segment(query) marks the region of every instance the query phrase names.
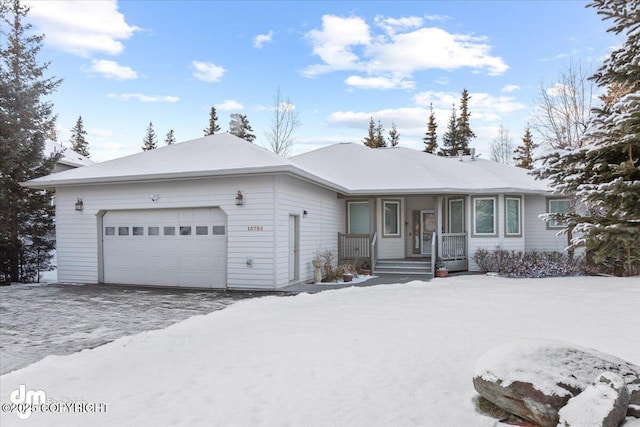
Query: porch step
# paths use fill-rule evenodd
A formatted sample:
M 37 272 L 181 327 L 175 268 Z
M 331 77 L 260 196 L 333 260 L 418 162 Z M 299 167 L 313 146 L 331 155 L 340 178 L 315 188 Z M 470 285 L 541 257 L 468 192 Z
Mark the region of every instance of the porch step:
M 420 259 L 422 260 L 378 260 L 375 267 L 374 274 L 379 275 L 432 275 L 431 268 L 431 264 L 429 260 Z

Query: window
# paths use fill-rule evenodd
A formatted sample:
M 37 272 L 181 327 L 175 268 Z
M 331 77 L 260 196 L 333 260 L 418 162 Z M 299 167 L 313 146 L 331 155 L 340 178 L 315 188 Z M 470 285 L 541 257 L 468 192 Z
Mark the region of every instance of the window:
M 518 197 L 505 197 L 505 236 L 522 236 L 521 223 L 521 199 Z
M 118 235 L 121 236 L 128 236 L 129 234 L 129 227 L 118 227 Z
M 110 227 L 105 227 L 105 235 L 107 235 L 111 236 L 115 235 L 115 227 L 114 227 L 108 226 Z
M 139 226 L 136 226 L 132 227 L 132 235 L 136 236 L 140 236 L 144 235 L 144 227 Z
M 158 236 L 159 234 L 159 227 L 155 226 L 151 227 L 148 227 L 147 234 L 148 232 L 148 236 Z
M 212 234 L 215 235 L 225 235 L 225 226 L 212 226 Z
M 165 236 L 174 235 L 175 235 L 175 227 L 171 226 L 167 226 L 163 227 L 163 232 Z
M 569 213 L 570 209 L 570 203 L 569 199 L 548 199 L 548 213 Z M 567 226 L 566 222 L 560 221 L 552 220 L 547 222 L 547 228 L 563 228 Z
M 449 233 L 464 233 L 464 203 L 463 199 L 453 199 L 449 201 Z
M 208 227 L 206 226 L 196 226 L 196 235 L 207 235 L 208 233 Z
M 180 235 L 184 236 L 189 235 L 191 235 L 192 231 L 192 227 L 190 226 L 180 226 Z
M 483 198 L 473 198 L 474 224 L 474 234 L 480 236 L 495 236 L 496 234 L 496 197 L 487 197 Z
M 348 228 L 347 232 L 350 234 L 369 234 L 369 229 L 370 225 L 369 220 L 369 206 L 368 202 L 348 202 Z
M 384 201 L 383 204 L 384 217 L 383 232 L 384 237 L 400 237 L 400 201 Z

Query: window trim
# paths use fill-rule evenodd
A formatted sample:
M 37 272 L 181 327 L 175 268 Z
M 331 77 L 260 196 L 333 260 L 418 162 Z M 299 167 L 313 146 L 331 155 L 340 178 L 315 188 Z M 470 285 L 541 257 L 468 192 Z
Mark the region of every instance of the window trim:
M 546 199 L 546 205 L 547 209 L 546 210 L 548 214 L 557 212 L 551 212 L 551 203 L 555 201 L 566 201 L 568 204 L 568 213 L 571 208 L 571 199 L 564 197 L 550 197 Z M 555 220 L 548 220 L 550 221 L 545 221 L 547 230 L 560 230 L 566 228 L 567 224 L 566 223 L 558 225 L 552 225 L 553 221 L 555 224 Z
M 465 198 L 448 198 L 447 208 L 448 212 L 447 213 L 447 229 L 449 233 L 454 233 L 450 230 L 452 230 L 452 218 L 451 214 L 452 210 L 451 208 L 452 202 L 460 202 L 462 205 L 462 231 L 459 233 L 465 233 L 466 228 L 465 211 Z
M 498 216 L 499 212 L 498 205 L 498 196 L 477 196 L 472 198 L 472 236 L 477 237 L 498 237 Z M 493 233 L 477 233 L 476 212 L 476 202 L 481 200 L 491 200 L 493 203 Z
M 347 224 L 346 228 L 347 230 L 347 234 L 352 234 L 351 231 L 351 211 L 350 206 L 353 204 L 365 204 L 367 205 L 367 209 L 369 212 L 369 201 L 367 200 L 353 200 L 351 201 L 347 201 Z M 369 218 L 369 227 L 371 227 L 371 218 Z M 368 232 L 365 234 L 369 234 L 369 230 Z
M 522 237 L 523 233 L 522 196 L 505 196 L 504 201 L 504 233 L 505 237 Z M 508 224 L 509 223 L 508 218 L 509 213 L 508 204 L 508 200 L 514 200 L 518 202 L 518 233 L 509 233 Z
M 402 232 L 401 209 L 401 199 L 389 199 L 382 201 L 382 237 L 391 238 L 398 238 L 402 236 Z M 397 221 L 397 233 L 387 233 L 386 226 L 386 217 L 385 210 L 386 204 L 393 204 L 397 205 L 397 211 L 396 215 Z

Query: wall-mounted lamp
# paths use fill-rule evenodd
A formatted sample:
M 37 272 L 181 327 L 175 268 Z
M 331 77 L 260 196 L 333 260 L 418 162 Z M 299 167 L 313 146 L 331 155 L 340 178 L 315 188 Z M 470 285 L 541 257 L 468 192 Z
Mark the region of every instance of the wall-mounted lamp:
M 151 200 L 154 202 L 158 201 L 160 197 L 159 195 L 155 194 L 154 194 L 150 196 Z
M 238 191 L 236 196 L 235 201 L 236 206 L 242 206 L 244 202 L 243 199 L 243 193 L 242 195 L 241 191 Z
M 83 202 L 81 198 L 78 198 L 76 203 L 75 204 L 75 210 L 78 211 L 82 211 L 83 209 Z
M 307 218 L 308 213 L 305 209 L 303 212 L 303 218 Z

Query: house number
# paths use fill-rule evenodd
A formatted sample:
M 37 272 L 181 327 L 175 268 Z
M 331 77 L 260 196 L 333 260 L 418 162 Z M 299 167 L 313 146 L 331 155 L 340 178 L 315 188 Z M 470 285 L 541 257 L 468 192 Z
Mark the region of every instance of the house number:
M 248 226 L 248 231 L 253 232 L 263 231 L 263 226 Z

